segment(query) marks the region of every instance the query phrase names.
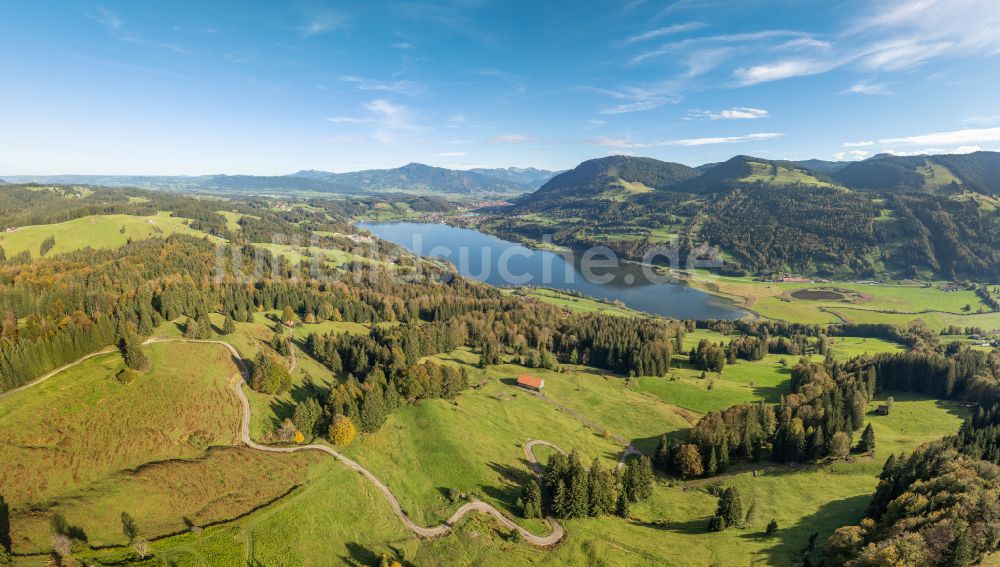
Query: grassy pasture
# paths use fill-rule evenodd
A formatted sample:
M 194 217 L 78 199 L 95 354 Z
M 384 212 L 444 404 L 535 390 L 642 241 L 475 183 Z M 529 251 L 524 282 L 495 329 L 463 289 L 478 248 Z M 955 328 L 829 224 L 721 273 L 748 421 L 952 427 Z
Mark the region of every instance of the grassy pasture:
M 836 187 L 836 185 L 823 181 L 810 174 L 804 170 L 791 168 L 783 166 L 773 166 L 769 164 L 757 162 L 747 162 L 751 169 L 751 173 L 740 181 L 747 182 L 765 182 L 773 184 L 784 185 L 800 184 L 824 187 Z
M 890 353 L 901 352 L 908 350 L 903 346 L 886 340 L 875 338 L 843 337 L 831 337 L 832 342 L 830 350 L 835 358 L 845 360 L 864 354 Z
M 292 330 L 293 342 L 296 346 L 296 367 L 292 374 L 292 390 L 278 395 L 265 395 L 247 389 L 246 393 L 252 407 L 251 416 L 251 436 L 256 439 L 261 439 L 275 430 L 286 417 L 290 417 L 296 403 L 304 399 L 310 393 L 307 385 L 310 380 L 319 388 L 328 388 L 336 378 L 328 369 L 305 353 L 304 342 L 309 333 L 348 332 L 366 334 L 370 331 L 365 325 L 348 322 L 323 321 L 315 324 L 300 324 Z M 216 334 L 236 348 L 244 359 L 253 359 L 262 348 L 269 349 L 268 344 L 278 323 L 280 311 L 254 313 L 254 323 L 235 322 L 236 330 L 232 335 L 220 335 L 225 317 L 216 313 L 210 316 Z M 182 321 L 168 322 L 156 329 L 155 335 L 162 337 L 178 337 L 182 335 Z
M 640 377 L 637 381 L 636 390 L 682 408 L 701 413 L 724 409 L 736 404 L 762 400 L 776 404 L 782 395 L 789 391 L 788 382 L 791 368 L 797 363 L 800 357 L 770 354 L 758 361 L 748 361 L 740 359 L 734 364 L 727 364 L 721 374 L 709 372 L 702 378 L 702 371 L 692 368 L 687 362 L 687 357 L 683 353 L 674 357 L 674 365 L 667 377 Z M 865 353 L 894 352 L 906 350 L 900 345 L 879 339 L 848 337 L 833 337 L 832 353 L 836 358 L 846 360 Z M 685 352 L 696 345 L 701 340 L 707 340 L 713 343 L 727 342 L 736 336 L 727 336 L 707 329 L 697 329 L 685 335 L 684 346 Z M 811 360 L 818 361 L 823 359 L 817 355 L 811 355 Z
M 144 346 L 153 368 L 130 385 L 119 385 L 114 376 L 123 366 L 117 353 L 98 356 L 28 390 L 0 399 L 0 492 L 10 507 L 15 551 L 35 551 L 47 548 L 51 514 L 62 513 L 70 523 L 82 526 L 94 545 L 125 543 L 118 517 L 123 510 L 133 515 L 146 534 L 155 535 L 184 528 L 184 516 L 200 524 L 234 517 L 271 500 L 302 480 L 311 455 L 283 460 L 231 446 L 238 445 L 239 406 L 229 387 L 239 374 L 227 351 L 215 345 L 166 343 Z
M 936 287 L 897 285 L 872 285 L 838 282 L 834 284 L 757 282 L 747 277 L 721 277 L 699 273 L 691 281 L 692 286 L 725 296 L 737 298 L 742 307 L 751 309 L 764 318 L 815 324 L 828 324 L 840 321 L 838 315 L 853 322 L 890 322 L 904 325 L 915 320 L 922 320 L 930 327 L 938 329 L 950 324 L 977 325 L 984 321 L 989 328 L 1000 328 L 1000 314 L 989 313 L 977 314 L 978 309 L 990 310 L 973 291 L 946 292 Z M 791 296 L 794 291 L 813 289 L 823 287 L 836 287 L 862 295 L 862 299 L 852 301 L 797 299 Z M 962 310 L 967 304 L 972 307 L 972 314 Z
M 40 245 L 48 236 L 55 237 L 55 245 L 48 254 L 56 254 L 89 247 L 97 249 L 114 248 L 119 247 L 127 243 L 129 239 L 136 240 L 148 238 L 153 236 L 180 233 L 201 237 L 206 236 L 204 232 L 194 230 L 187 226 L 188 219 L 170 216 L 169 211 L 150 216 L 111 215 L 94 215 L 55 224 L 25 226 L 11 232 L 0 233 L 0 243 L 8 257 L 26 250 L 31 253 L 33 258 L 38 258 Z M 123 226 L 125 231 L 121 232 Z
M 257 243 L 253 245 L 269 251 L 275 256 L 285 256 L 293 266 L 303 262 L 308 266 L 318 258 L 322 261 L 333 266 L 338 266 L 352 262 L 361 262 L 370 263 L 374 260 L 337 249 L 322 248 L 313 246 L 295 246 L 288 244 L 264 243 Z
M 565 310 L 577 313 L 596 313 L 626 316 L 645 316 L 645 314 L 628 308 L 597 300 L 578 296 L 546 288 L 526 288 L 518 290 L 509 290 L 508 293 L 521 293 L 525 296 L 533 298 L 543 302 L 555 305 Z
M 316 479 L 278 502 L 232 524 L 208 529 L 202 535 L 186 534 L 153 544 L 158 554 L 181 565 L 240 565 L 249 557 L 266 565 L 374 564 L 384 551 L 415 565 L 610 565 L 663 564 L 683 566 L 763 564 L 784 565 L 796 559 L 813 531 L 823 540 L 835 527 L 860 520 L 885 457 L 955 431 L 968 411 L 960 406 L 906 394 L 897 394 L 890 416 L 870 416 L 878 440 L 875 458 L 860 457 L 820 467 L 762 463 L 757 477 L 750 474 L 747 467 L 735 467 L 730 474 L 705 482 L 680 483 L 660 480 L 651 499 L 633 506 L 630 520 L 610 517 L 564 521 L 569 538 L 550 551 L 510 541 L 496 523 L 479 516 L 470 516 L 450 535 L 433 540 L 414 540 L 389 513 L 387 503 L 358 476 L 335 465 L 314 467 Z M 407 511 L 428 523 L 454 509 L 442 492 L 448 488 L 467 489 L 504 507 L 514 492 L 507 475 L 525 468 L 517 440 L 540 436 L 534 430 L 544 428 L 548 437 L 564 447 L 579 447 L 585 456 L 604 456 L 610 465 L 617 453 L 617 445 L 584 430 L 561 411 L 524 392 L 504 400 L 511 387 L 493 378 L 482 388 L 461 394 L 455 403 L 433 399 L 405 409 L 389 420 L 383 432 L 363 440 L 356 449 L 402 498 Z M 742 493 L 748 526 L 709 534 L 705 528 L 718 500 L 707 491 L 709 484 L 736 485 Z M 763 528 L 772 517 L 780 523 L 777 535 L 765 537 Z M 539 528 L 538 522 L 528 522 L 528 528 Z
M 449 501 L 445 493 L 450 489 L 473 494 L 512 514 L 521 483 L 528 477 L 529 471 L 522 444 L 532 439 L 550 440 L 567 450 L 578 449 L 588 464 L 594 457 L 603 459 L 606 466 L 612 466 L 621 455 L 621 445 L 585 426 L 575 417 L 554 407 L 542 399 L 513 385 L 514 376 L 525 370 L 509 365 L 480 370 L 469 365 L 474 356 L 464 350 L 432 358 L 442 362 L 463 365 L 469 370 L 471 384 L 483 384 L 463 392 L 453 400 L 427 400 L 398 409 L 378 433 L 363 438 L 348 448 L 348 453 L 371 470 L 392 488 L 409 514 L 425 524 L 442 521 L 460 505 Z M 540 521 L 525 522 L 526 528 L 543 533 L 546 529 Z

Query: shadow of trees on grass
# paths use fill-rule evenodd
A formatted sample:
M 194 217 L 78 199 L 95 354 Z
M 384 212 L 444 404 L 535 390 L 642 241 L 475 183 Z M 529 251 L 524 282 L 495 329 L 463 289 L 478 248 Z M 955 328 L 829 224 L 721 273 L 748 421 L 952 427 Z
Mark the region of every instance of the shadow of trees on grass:
M 839 527 L 856 523 L 862 520 L 871 495 L 864 494 L 829 502 L 821 506 L 815 513 L 801 518 L 792 526 L 780 526 L 777 532 L 770 536 L 762 532 L 742 534 L 740 538 L 756 540 L 774 540 L 774 544 L 763 551 L 765 564 L 781 567 L 801 564 L 804 557 L 809 554 L 813 564 L 817 564 L 823 546 L 827 538 Z M 810 554 L 804 553 L 810 538 L 813 533 L 818 533 L 815 543 L 815 550 Z

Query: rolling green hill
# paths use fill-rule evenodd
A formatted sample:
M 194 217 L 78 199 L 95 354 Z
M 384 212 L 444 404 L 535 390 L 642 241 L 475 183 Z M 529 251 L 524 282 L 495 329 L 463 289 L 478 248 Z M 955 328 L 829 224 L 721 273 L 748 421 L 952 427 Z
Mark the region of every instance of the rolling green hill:
M 716 193 L 730 190 L 742 184 L 757 183 L 779 186 L 799 184 L 817 186 L 832 186 L 805 167 L 793 162 L 769 160 L 743 155 L 736 156 L 709 169 L 699 176 L 667 187 L 672 191 L 705 194 Z
M 100 215 L 88 216 L 57 224 L 28 226 L 19 228 L 11 232 L 0 233 L 0 243 L 8 257 L 27 251 L 34 257 L 38 257 L 42 241 L 51 236 L 55 239 L 55 244 L 48 253 L 55 254 L 86 248 L 112 248 L 124 245 L 127 241 L 148 238 L 152 236 L 179 233 L 206 237 L 205 233 L 188 227 L 191 220 L 172 216 L 168 211 L 160 214 L 145 217 L 120 214 L 116 215 Z
M 557 175 L 536 191 L 523 200 L 522 204 L 528 207 L 546 203 L 555 204 L 562 200 L 598 198 L 613 200 L 632 194 L 640 194 L 668 188 L 680 182 L 697 177 L 700 173 L 693 168 L 680 164 L 660 161 L 655 159 L 625 156 L 611 156 L 586 161 L 569 171 Z
M 919 192 L 947 194 L 968 190 L 988 194 L 1000 194 L 1000 152 L 976 152 L 971 154 L 951 155 L 904 156 L 881 154 L 865 160 L 849 164 L 831 174 L 831 178 L 842 185 L 855 189 L 884 192 Z

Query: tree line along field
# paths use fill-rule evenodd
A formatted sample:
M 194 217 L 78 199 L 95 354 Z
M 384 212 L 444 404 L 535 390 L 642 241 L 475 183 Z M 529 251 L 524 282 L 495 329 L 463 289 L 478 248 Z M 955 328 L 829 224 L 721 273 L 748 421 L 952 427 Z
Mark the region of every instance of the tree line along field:
M 771 562 L 796 553 L 814 530 L 835 527 L 859 518 L 880 466 L 876 460 L 837 464 L 825 468 L 796 470 L 778 466 L 757 477 L 744 472 L 707 482 L 659 482 L 651 499 L 634 507 L 631 522 L 608 518 L 566 521 L 572 537 L 554 551 L 543 551 L 509 541 L 509 536 L 484 517 L 465 520 L 459 532 L 434 541 L 420 541 L 405 533 L 383 499 L 361 480 L 323 459 L 302 455 L 260 456 L 241 449 L 226 449 L 186 463 L 177 473 L 190 480 L 229 472 L 247 475 L 232 480 L 234 491 L 249 483 L 260 489 L 300 486 L 244 519 L 154 543 L 156 551 L 177 564 L 237 564 L 248 553 L 268 565 L 292 554 L 304 564 L 322 565 L 330 555 L 360 561 L 393 549 L 414 564 L 445 564 L 440 557 L 452 557 L 467 564 L 571 564 L 598 556 L 608 564 L 628 565 L 645 558 L 692 566 L 754 554 Z M 633 380 L 580 366 L 563 373 L 528 370 L 546 378 L 550 402 L 510 385 L 512 377 L 526 369 L 508 364 L 482 370 L 474 367 L 476 355 L 464 350 L 435 357 L 441 362 L 469 367 L 475 386 L 452 401 L 429 400 L 398 410 L 379 433 L 361 438 L 348 452 L 389 484 L 412 516 L 428 526 L 448 516 L 463 494 L 483 498 L 514 515 L 519 486 L 528 473 L 521 446 L 529 438 L 542 437 L 614 465 L 622 448 L 610 435 L 622 435 L 646 452 L 666 428 L 681 433 L 699 413 L 645 393 Z M 906 449 L 956 429 L 965 410 L 917 397 L 898 396 L 893 416 L 872 419 L 884 452 Z M 100 518 L 101 526 L 87 529 L 94 541 L 121 542 L 114 508 L 134 502 L 132 514 L 151 533 L 184 524 L 181 518 L 161 518 L 160 494 L 126 483 L 91 501 L 94 509 L 104 505 L 104 516 L 76 501 L 60 509 L 71 523 L 79 516 Z M 703 526 L 718 500 L 707 487 L 717 483 L 738 485 L 754 504 L 746 533 L 704 534 Z M 105 366 L 104 374 L 79 366 L 39 386 L 37 403 L 48 403 L 67 386 L 87 387 L 77 376 L 86 375 L 112 389 L 129 390 L 112 379 L 120 363 L 114 353 L 84 363 Z M 185 356 L 218 361 L 223 372 L 202 378 L 222 390 L 234 371 L 214 345 L 167 343 L 146 346 L 156 367 L 166 366 L 163 357 Z M 723 383 L 746 388 L 752 380 L 781 387 L 771 360 L 729 365 L 712 390 L 698 389 L 707 398 Z M 262 341 L 272 314 L 257 313 L 258 322 L 244 324 L 224 339 L 251 353 L 254 341 Z M 773 517 L 790 529 L 777 538 L 750 537 Z M 258 422 L 261 433 L 274 423 L 278 399 L 258 400 L 252 410 L 270 416 L 271 423 Z M 871 339 L 854 339 L 851 348 L 894 349 L 895 345 Z M 712 331 L 695 331 L 685 340 L 726 339 Z M 141 377 L 174 388 L 183 386 L 156 374 Z M 321 367 L 300 351 L 297 363 L 320 372 Z M 364 501 L 365 515 L 351 514 L 351 501 Z M 531 531 L 545 531 L 539 521 L 522 521 Z M 250 501 L 229 502 L 230 508 L 254 508 Z M 154 450 L 148 441 L 133 442 L 141 451 Z M 34 528 L 41 534 L 47 533 L 47 518 Z M 170 392 L 186 401 L 191 385 L 184 385 L 185 393 Z M 610 429 L 603 434 L 581 418 Z M 171 336 L 169 323 L 157 333 Z M 669 378 L 640 378 L 651 381 L 670 382 Z M 827 486 L 820 494 L 806 487 Z M 3 420 L 19 417 L 8 411 Z

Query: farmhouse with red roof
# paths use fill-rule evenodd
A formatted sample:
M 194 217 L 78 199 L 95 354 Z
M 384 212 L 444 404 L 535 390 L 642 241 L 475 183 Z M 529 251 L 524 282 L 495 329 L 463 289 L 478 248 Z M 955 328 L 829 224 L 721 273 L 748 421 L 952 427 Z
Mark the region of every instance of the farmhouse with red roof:
M 535 391 L 541 391 L 544 386 L 544 380 L 530 375 L 520 375 L 517 380 L 517 385 L 523 388 Z

